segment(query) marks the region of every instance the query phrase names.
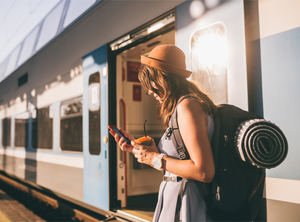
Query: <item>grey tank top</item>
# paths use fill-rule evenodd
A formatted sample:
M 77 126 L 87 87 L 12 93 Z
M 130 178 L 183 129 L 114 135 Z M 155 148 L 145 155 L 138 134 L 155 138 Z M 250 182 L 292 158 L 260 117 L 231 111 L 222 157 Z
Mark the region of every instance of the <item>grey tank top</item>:
M 206 205 L 204 200 L 204 196 L 206 192 L 205 187 L 199 189 L 199 185 L 193 180 L 189 180 L 186 184 L 183 196 L 181 209 L 180 212 L 182 222 L 197 221 L 207 221 L 208 219 L 206 213 Z M 177 198 L 180 187 L 180 182 L 170 182 L 162 181 L 159 191 L 158 201 L 156 206 L 155 213 L 153 219 L 154 222 L 159 222 L 174 221 L 175 217 L 176 211 Z M 171 137 L 167 136 L 169 130 L 166 130 L 161 139 L 158 146 L 160 152 L 165 154 L 170 157 L 177 159 L 180 159 L 176 149 L 172 142 Z M 212 141 L 213 131 L 214 133 L 214 122 L 212 117 L 208 115 L 208 121 L 207 125 L 208 133 L 209 140 Z M 167 171 L 164 171 L 166 176 L 177 176 Z

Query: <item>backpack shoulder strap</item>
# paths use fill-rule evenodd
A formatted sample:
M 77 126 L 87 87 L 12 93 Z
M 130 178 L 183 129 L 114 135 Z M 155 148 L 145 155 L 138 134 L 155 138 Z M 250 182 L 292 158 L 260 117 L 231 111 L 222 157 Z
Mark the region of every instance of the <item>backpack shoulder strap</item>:
M 176 148 L 177 152 L 179 155 L 180 159 L 189 159 L 190 157 L 181 136 L 177 118 L 177 106 L 176 107 L 170 119 L 169 123 L 168 136 L 172 138 L 171 139 L 173 144 Z M 212 150 L 216 167 L 218 166 L 218 160 L 219 156 L 218 152 L 218 148 L 220 144 L 221 129 L 221 118 L 218 112 L 218 109 L 216 109 L 213 114 L 214 124 L 214 131 L 212 141 Z M 184 96 L 179 99 L 177 105 L 181 102 L 182 101 L 187 98 L 191 98 L 196 99 L 198 98 L 192 96 L 186 95 L 188 96 Z
M 177 107 L 176 107 L 173 114 L 172 115 L 169 124 L 169 129 L 168 133 L 171 138 L 173 144 L 176 148 L 177 152 L 179 155 L 180 159 L 189 159 L 189 155 L 186 149 L 185 145 L 181 136 L 178 124 L 177 117 Z
M 170 119 L 169 126 L 169 131 L 168 133 L 171 138 L 173 144 L 176 148 L 177 152 L 179 155 L 180 159 L 189 159 L 190 157 L 188 153 L 182 138 L 180 132 L 179 125 L 178 127 L 177 107 L 180 102 L 187 98 L 197 99 L 198 98 L 188 95 L 184 96 L 182 96 L 178 101 L 174 111 Z

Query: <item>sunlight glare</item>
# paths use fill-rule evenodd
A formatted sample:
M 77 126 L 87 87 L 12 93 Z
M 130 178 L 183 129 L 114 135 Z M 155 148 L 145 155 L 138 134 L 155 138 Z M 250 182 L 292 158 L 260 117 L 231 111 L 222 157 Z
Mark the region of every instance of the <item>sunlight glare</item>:
M 220 72 L 214 72 L 214 69 L 223 68 L 227 68 L 227 54 L 228 56 L 227 42 L 226 38 L 224 34 L 217 31 L 210 30 L 207 32 L 202 32 L 197 35 L 197 32 L 193 37 L 192 56 L 193 62 L 193 67 L 204 68 L 209 70 L 216 74 Z

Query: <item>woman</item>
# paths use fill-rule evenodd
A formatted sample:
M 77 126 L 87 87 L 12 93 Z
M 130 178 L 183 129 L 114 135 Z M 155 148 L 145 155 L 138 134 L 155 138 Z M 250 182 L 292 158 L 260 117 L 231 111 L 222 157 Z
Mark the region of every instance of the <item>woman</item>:
M 213 123 L 212 114 L 215 107 L 214 103 L 192 83 L 186 79 L 192 73 L 186 70 L 184 53 L 174 45 L 161 45 L 156 47 L 150 52 L 149 56 L 141 56 L 142 67 L 139 73 L 139 79 L 144 89 L 159 101 L 161 109 L 160 113 L 164 121 L 165 127 L 168 126 L 170 118 L 176 107 L 180 132 L 190 157 L 188 160 L 180 160 L 177 152 L 166 130 L 157 147 L 153 140 L 150 146 L 141 145 L 134 142 L 134 138 L 124 132 L 132 141 L 130 145 L 112 131 L 111 132 L 123 151 L 132 152 L 139 162 L 149 165 L 159 170 L 165 170 L 164 182 L 163 180 L 160 186 L 159 195 L 153 221 L 207 221 L 206 210 L 204 199 L 205 191 L 203 183 L 209 183 L 214 179 L 215 169 L 210 139 L 213 132 Z

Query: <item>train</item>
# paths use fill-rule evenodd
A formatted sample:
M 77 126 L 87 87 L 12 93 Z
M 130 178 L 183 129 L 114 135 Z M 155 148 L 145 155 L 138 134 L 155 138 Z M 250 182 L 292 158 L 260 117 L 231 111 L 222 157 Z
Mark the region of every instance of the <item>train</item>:
M 34 29 L 31 33 L 33 39 L 26 40 L 16 53 L 11 55 L 10 59 L 14 59 L 14 68 L 9 68 L 9 60 L 4 69 L 1 65 L 0 100 L 0 169 L 9 174 L 38 185 L 97 209 L 116 212 L 134 221 L 152 221 L 159 187 L 162 177 L 161 172 L 139 163 L 131 154 L 122 152 L 108 132 L 108 125 L 114 125 L 129 132 L 137 138 L 146 134 L 158 141 L 165 129 L 159 114 L 159 107 L 156 101 L 143 90 L 137 76 L 140 65 L 140 55 L 146 55 L 158 44 L 174 44 L 185 52 L 187 68 L 193 71 L 190 79 L 212 98 L 215 103 L 229 103 L 261 115 L 279 124 L 287 134 L 292 153 L 296 154 L 297 141 L 293 139 L 299 126 L 291 126 L 282 116 L 283 110 L 274 104 L 274 88 L 280 83 L 284 90 L 278 95 L 283 105 L 297 107 L 289 111 L 289 118 L 300 119 L 295 110 L 299 110 L 299 100 L 295 97 L 293 105 L 286 101 L 297 89 L 293 82 L 300 77 L 293 72 L 288 79 L 280 74 L 276 65 L 280 62 L 296 70 L 300 53 L 285 51 L 284 58 L 281 53 L 274 53 L 274 47 L 286 43 L 286 39 L 296 39 L 289 43 L 298 48 L 296 41 L 299 32 L 299 20 L 283 20 L 282 24 L 275 27 L 268 22 L 273 15 L 272 10 L 281 15 L 282 11 L 278 5 L 295 17 L 299 16 L 294 8 L 300 7 L 296 0 L 290 6 L 279 0 L 276 8 L 270 0 L 257 1 L 249 0 L 142 0 L 138 1 L 90 0 L 88 10 L 76 19 L 71 20 L 69 12 L 80 7 L 80 1 L 62 0 L 51 12 L 39 29 Z M 288 186 L 289 193 L 297 193 L 297 186 L 300 182 L 300 174 L 290 174 L 297 166 L 296 161 L 289 155 L 284 165 L 268 172 L 265 185 L 266 215 L 267 221 L 285 221 L 299 218 L 300 197 L 285 193 Z M 57 35 L 46 43 L 45 38 L 51 34 L 51 28 Z M 65 29 L 56 31 L 67 22 Z M 30 47 L 31 53 L 26 52 Z M 48 25 L 49 29 L 42 29 Z

